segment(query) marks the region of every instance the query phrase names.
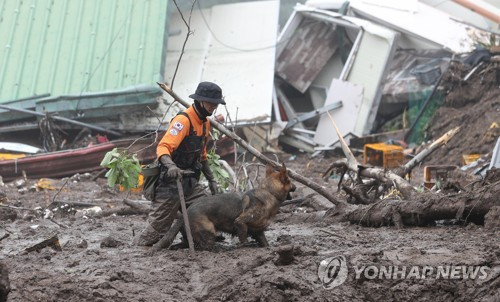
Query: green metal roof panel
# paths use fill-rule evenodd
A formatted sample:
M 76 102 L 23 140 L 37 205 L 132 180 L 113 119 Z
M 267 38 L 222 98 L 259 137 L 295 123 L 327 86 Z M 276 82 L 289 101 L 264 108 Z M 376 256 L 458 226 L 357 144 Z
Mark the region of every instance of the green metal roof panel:
M 161 72 L 166 50 L 164 40 L 166 33 L 167 0 L 33 0 L 29 1 L 11 0 L 0 0 L 0 103 L 47 93 L 53 96 L 89 92 L 96 92 L 117 89 L 140 84 L 152 84 L 163 79 Z

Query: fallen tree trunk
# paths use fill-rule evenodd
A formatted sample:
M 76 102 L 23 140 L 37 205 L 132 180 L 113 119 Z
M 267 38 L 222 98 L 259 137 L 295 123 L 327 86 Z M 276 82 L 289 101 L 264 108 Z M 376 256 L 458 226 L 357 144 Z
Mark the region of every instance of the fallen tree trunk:
M 497 182 L 479 189 L 472 193 L 466 192 L 449 196 L 429 192 L 416 195 L 413 200 L 387 199 L 378 201 L 370 205 L 351 205 L 341 208 L 332 208 L 325 213 L 323 220 L 330 222 L 348 222 L 365 226 L 375 227 L 393 225 L 398 227 L 409 226 L 424 226 L 433 224 L 436 220 L 455 219 L 463 220 L 464 222 L 471 221 L 477 224 L 483 224 L 487 213 L 491 210 L 500 205 L 500 201 L 497 196 L 500 196 L 500 183 Z
M 210 118 L 209 120 L 212 126 L 224 134 L 232 139 L 242 147 L 257 158 L 262 162 L 266 164 L 270 164 L 277 169 L 281 167 L 281 164 L 272 160 L 265 156 L 233 132 L 228 129 L 220 123 Z M 341 201 L 336 198 L 322 186 L 310 180 L 290 169 L 288 169 L 289 177 L 297 181 L 314 190 L 324 197 L 337 206 L 340 206 L 345 203 Z M 176 94 L 164 83 L 157 83 L 160 87 L 163 90 L 173 97 L 175 101 L 179 102 L 181 104 L 186 107 L 190 106 L 187 102 L 183 100 Z

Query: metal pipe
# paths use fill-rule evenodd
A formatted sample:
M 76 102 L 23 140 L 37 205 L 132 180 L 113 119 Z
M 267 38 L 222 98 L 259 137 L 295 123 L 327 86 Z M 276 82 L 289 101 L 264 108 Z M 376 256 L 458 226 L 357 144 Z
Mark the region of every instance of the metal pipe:
M 105 129 L 100 127 L 91 125 L 86 123 L 75 121 L 67 118 L 56 116 L 52 116 L 50 117 L 56 120 L 61 121 L 80 126 L 89 128 L 94 130 L 99 131 L 119 137 L 123 135 L 121 133 L 110 130 Z M 14 108 L 9 106 L 4 105 L 0 105 L 0 108 L 3 109 L 13 111 L 44 117 L 47 116 L 43 113 L 37 112 L 35 111 L 18 108 Z
M 302 11 L 297 11 L 299 12 L 305 16 L 321 21 L 326 22 L 338 24 L 338 25 L 353 29 L 359 30 L 361 27 L 353 23 L 351 23 L 339 17 L 332 16 L 328 14 L 326 14 L 321 11 L 317 10 L 312 11 L 304 10 L 300 10 Z
M 470 0 L 454 0 L 452 1 L 471 10 L 493 21 L 498 24 L 499 22 L 500 24 L 500 13 L 498 9 L 497 9 L 493 6 L 483 1 L 477 0 L 472 1 Z M 495 12 L 493 11 L 491 10 L 495 10 Z

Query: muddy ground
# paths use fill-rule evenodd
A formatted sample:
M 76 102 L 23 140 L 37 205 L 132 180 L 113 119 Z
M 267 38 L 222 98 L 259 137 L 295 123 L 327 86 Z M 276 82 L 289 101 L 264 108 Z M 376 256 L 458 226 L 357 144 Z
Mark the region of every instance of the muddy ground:
M 469 154 L 480 154 L 487 162 L 491 157 L 492 152 L 500 133 L 500 62 L 487 63 L 479 68 L 465 81 L 463 80 L 473 68 L 454 61 L 444 77 L 442 87 L 446 94 L 443 106 L 438 109 L 431 122 L 429 132 L 431 138 L 435 139 L 453 128 L 460 126 L 462 130 L 448 144 L 434 153 L 426 162 L 427 164 L 450 165 L 463 165 L 462 156 Z
M 0 209 L 0 262 L 8 267 L 11 290 L 8 301 L 380 301 L 500 301 L 500 231 L 498 223 L 492 227 L 452 220 L 438 221 L 435 226 L 398 228 L 392 227 L 369 228 L 345 223 L 329 223 L 318 218 L 333 206 L 325 199 L 317 196 L 303 204 L 284 206 L 267 232 L 270 248 L 260 248 L 255 245 L 236 247 L 237 239 L 228 237 L 217 245 L 217 251 L 191 254 L 186 250 L 163 250 L 151 256 L 148 248 L 132 246 L 132 240 L 145 227 L 146 215 L 93 217 L 91 212 L 84 212 L 82 207 L 72 206 L 49 213 L 44 211 L 53 201 L 94 204 L 105 211 L 126 207 L 121 200 L 125 199 L 141 200 L 140 192 L 128 194 L 107 188 L 106 179 L 91 180 L 91 175 L 80 175 L 67 179 L 53 180 L 46 189 L 35 190 L 36 180 L 28 180 L 25 184 L 12 182 L 0 188 L 2 203 L 25 209 Z M 430 128 L 431 137 L 436 138 L 457 125 L 463 130 L 449 144 L 435 152 L 425 163 L 461 165 L 461 154 L 475 153 L 486 154 L 491 151 L 499 134 L 497 129 L 487 130 L 495 122 L 500 123 L 500 63 L 492 63 L 479 70 L 465 83 L 461 80 L 470 70 L 453 66 L 443 85 L 449 91 L 444 106 L 439 109 Z M 393 278 L 371 278 L 369 269 L 356 278 L 356 269 L 364 266 L 378 268 L 394 266 L 411 268 L 463 266 L 486 269 L 486 278 L 465 279 L 461 274 L 455 279 L 417 275 Z M 310 159 L 305 155 L 280 154 L 280 158 L 290 168 L 336 192 L 338 175 L 323 181 L 322 174 L 335 158 Z M 317 275 L 321 261 L 332 258 L 345 259 L 348 271 L 347 280 L 342 284 L 329 290 Z M 24 250 L 54 235 L 58 235 L 61 251 L 47 247 L 36 253 Z M 294 246 L 294 261 L 288 265 L 279 265 L 277 251 L 281 246 Z M 423 165 L 414 170 L 412 183 L 417 186 L 422 184 Z M 466 186 L 476 179 L 462 175 L 459 181 L 462 188 L 475 188 L 479 185 Z M 302 197 L 313 192 L 297 183 L 298 189 L 294 197 Z M 461 199 L 462 194 L 452 190 L 447 193 Z M 499 183 L 497 179 L 492 185 L 498 193 Z M 346 201 L 346 196 L 338 193 L 337 198 Z M 498 198 L 497 217 L 500 212 L 500 198 Z M 470 198 L 471 194 L 463 194 L 463 200 Z
M 307 206 L 290 205 L 282 209 L 267 233 L 270 248 L 260 248 L 256 246 L 236 247 L 237 240 L 229 237 L 219 244 L 217 252 L 197 252 L 192 255 L 186 250 L 163 250 L 150 257 L 148 248 L 132 246 L 132 240 L 145 226 L 145 215 L 114 216 L 94 218 L 81 212 L 67 211 L 56 211 L 52 221 L 35 212 L 22 210 L 2 210 L 0 236 L 10 236 L 0 241 L 0 258 L 9 269 L 11 291 L 8 301 L 380 301 L 500 301 L 500 229 L 485 229 L 482 225 L 442 223 L 435 227 L 397 229 L 393 227 L 369 228 L 346 224 L 329 224 L 322 221 L 303 221 L 300 216 L 305 212 L 321 214 L 331 206 L 327 200 L 317 197 Z M 69 180 L 62 191 L 56 196 L 57 190 L 29 191 L 36 181 L 31 180 L 21 188 L 28 188 L 22 195 L 12 182 L 1 189 L 6 193 L 5 204 L 32 209 L 38 206 L 45 208 L 54 200 L 60 201 L 94 203 L 106 210 L 121 207 L 125 193 L 108 189 L 104 179 L 90 180 L 88 176 L 79 176 Z M 487 279 L 439 279 L 433 278 L 385 279 L 355 278 L 354 266 L 421 266 L 486 266 L 488 273 Z M 347 258 L 348 276 L 344 283 L 332 289 L 325 289 L 317 274 L 320 261 L 333 256 L 343 256 Z M 310 160 L 303 155 L 293 159 L 286 155 L 282 157 L 291 169 L 298 171 L 336 192 L 334 178 L 325 183 L 320 177 L 332 159 Z M 49 237 L 57 233 L 62 251 L 45 248 L 38 252 L 25 253 L 25 249 Z M 276 264 L 278 247 L 290 244 L 294 246 L 295 259 L 291 264 L 282 266 Z M 307 195 L 310 191 L 298 184 L 297 196 Z M 59 188 L 67 181 L 63 179 L 52 182 L 55 189 Z M 132 193 L 128 199 L 140 199 L 140 193 Z

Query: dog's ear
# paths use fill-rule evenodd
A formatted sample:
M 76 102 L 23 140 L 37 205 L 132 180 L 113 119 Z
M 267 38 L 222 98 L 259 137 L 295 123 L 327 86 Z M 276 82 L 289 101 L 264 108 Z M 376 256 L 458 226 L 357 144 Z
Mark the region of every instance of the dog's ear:
M 282 173 L 284 175 L 288 176 L 288 172 L 286 167 L 284 162 L 283 164 L 282 162 L 282 168 L 281 166 L 280 173 Z
M 287 180 L 288 176 L 288 172 L 286 167 L 284 163 L 282 163 L 282 167 L 280 169 L 280 178 L 283 183 L 285 183 Z
M 270 164 L 266 164 L 266 176 L 267 176 L 271 175 L 274 171 L 274 169 L 272 165 Z

